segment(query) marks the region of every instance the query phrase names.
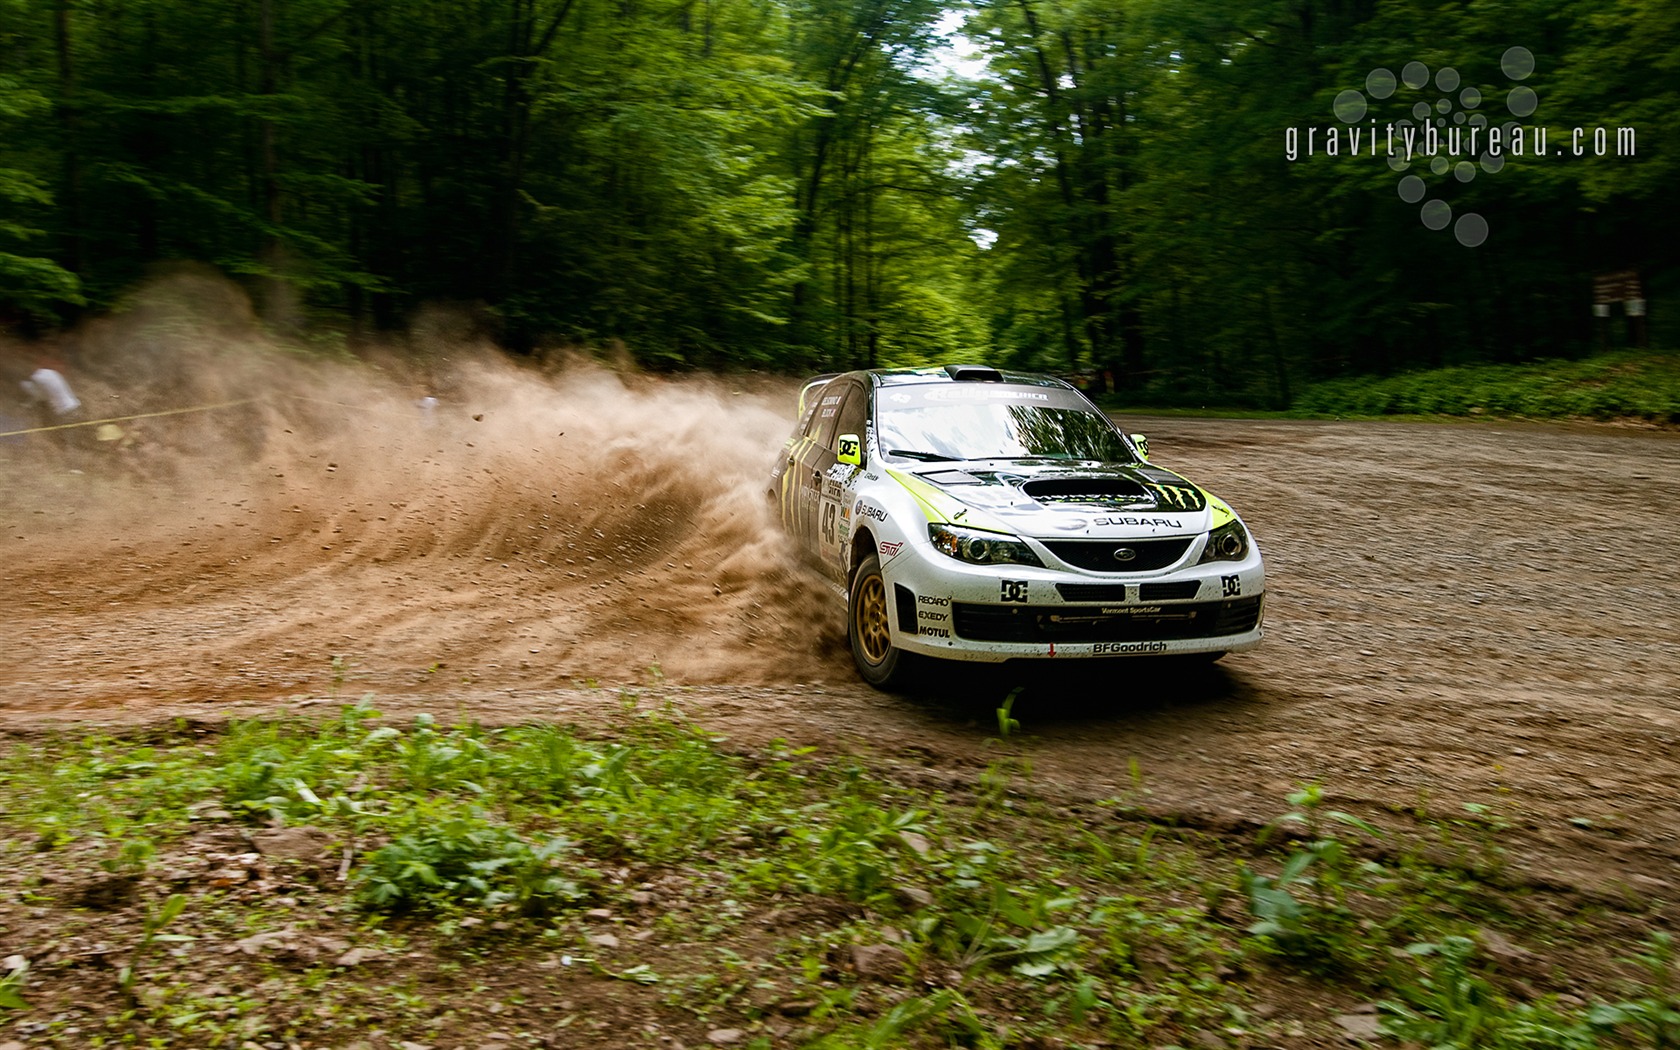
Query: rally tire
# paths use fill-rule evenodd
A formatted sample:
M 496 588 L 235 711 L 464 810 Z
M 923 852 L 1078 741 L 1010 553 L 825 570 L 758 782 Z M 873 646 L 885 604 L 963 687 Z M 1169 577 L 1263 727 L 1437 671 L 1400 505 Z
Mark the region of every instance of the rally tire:
M 874 687 L 885 690 L 905 685 L 913 674 L 917 658 L 892 644 L 887 589 L 877 556 L 871 552 L 863 558 L 854 574 L 848 596 L 848 637 L 855 665 L 861 677 Z

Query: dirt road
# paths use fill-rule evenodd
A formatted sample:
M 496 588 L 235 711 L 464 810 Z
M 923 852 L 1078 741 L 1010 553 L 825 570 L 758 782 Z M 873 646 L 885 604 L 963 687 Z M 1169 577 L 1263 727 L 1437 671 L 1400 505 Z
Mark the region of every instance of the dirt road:
M 759 503 L 763 469 L 786 428 L 786 391 L 724 382 L 630 382 L 592 371 L 541 382 L 495 372 L 461 384 L 434 418 L 395 395 L 344 400 L 341 387 L 242 417 L 236 458 L 212 429 L 182 462 L 137 459 L 120 473 L 26 446 L 1 447 L 0 568 L 10 652 L 0 671 L 0 727 L 24 730 L 67 721 L 126 722 L 300 708 L 373 692 L 381 709 L 508 720 L 588 716 L 620 702 L 608 686 L 652 687 L 702 724 L 738 738 L 860 748 L 935 788 L 969 785 L 992 756 L 993 708 L 1015 685 L 1036 789 L 1078 800 L 1122 799 L 1213 826 L 1244 827 L 1279 814 L 1293 785 L 1319 780 L 1337 804 L 1398 824 L 1468 818 L 1467 803 L 1512 826 L 1499 836 L 1524 877 L 1604 893 L 1680 901 L 1680 587 L 1671 566 L 1680 512 L 1680 437 L 1666 432 L 1541 426 L 1126 420 L 1150 435 L 1155 459 L 1196 479 L 1242 511 L 1267 555 L 1270 591 L 1265 645 L 1200 675 L 1123 660 L 1086 675 L 1023 668 L 1011 679 L 958 673 L 929 696 L 885 697 L 853 680 L 832 598 L 792 571 Z

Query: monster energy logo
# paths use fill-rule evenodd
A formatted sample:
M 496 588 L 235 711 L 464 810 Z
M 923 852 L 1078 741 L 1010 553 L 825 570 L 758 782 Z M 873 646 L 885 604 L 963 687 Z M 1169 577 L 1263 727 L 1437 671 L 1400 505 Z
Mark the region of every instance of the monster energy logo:
M 1203 504 L 1199 491 L 1192 487 L 1165 485 L 1149 483 L 1146 487 L 1155 494 L 1158 504 L 1189 510 L 1200 509 Z

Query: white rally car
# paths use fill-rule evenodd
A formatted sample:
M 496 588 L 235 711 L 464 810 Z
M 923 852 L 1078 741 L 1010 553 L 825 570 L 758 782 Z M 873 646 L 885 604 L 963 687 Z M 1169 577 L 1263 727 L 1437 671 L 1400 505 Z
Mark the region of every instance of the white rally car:
M 955 365 L 939 369 L 872 370 L 817 377 L 801 391 L 799 424 L 773 468 L 770 494 L 785 527 L 846 590 L 850 645 L 859 673 L 873 685 L 891 687 L 922 657 L 991 662 L 1020 658 L 1078 658 L 1183 654 L 1211 656 L 1253 648 L 1261 640 L 1265 577 L 1260 552 L 1233 509 L 1177 474 L 1151 464 L 1142 436 L 1126 436 L 1078 390 L 1050 376 L 1007 373 L 983 366 Z

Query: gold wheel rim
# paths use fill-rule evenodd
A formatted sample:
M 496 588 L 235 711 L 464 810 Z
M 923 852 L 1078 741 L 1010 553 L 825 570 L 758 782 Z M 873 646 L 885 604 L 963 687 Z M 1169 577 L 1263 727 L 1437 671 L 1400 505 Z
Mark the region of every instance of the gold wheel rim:
M 890 650 L 890 637 L 888 624 L 884 584 L 880 576 L 871 576 L 865 580 L 860 590 L 856 619 L 856 630 L 864 656 L 870 664 L 879 664 L 886 660 Z

